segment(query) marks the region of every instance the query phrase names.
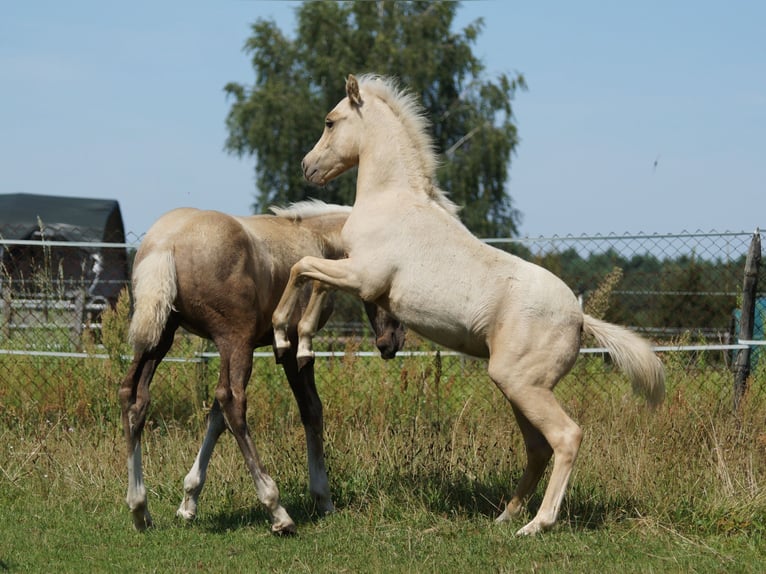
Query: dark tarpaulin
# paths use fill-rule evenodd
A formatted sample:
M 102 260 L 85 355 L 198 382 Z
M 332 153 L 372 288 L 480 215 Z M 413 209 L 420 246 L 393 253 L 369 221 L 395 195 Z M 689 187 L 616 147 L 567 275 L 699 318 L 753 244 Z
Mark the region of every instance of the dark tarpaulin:
M 67 247 L 53 246 L 45 249 L 36 245 L 0 244 L 1 261 L 0 282 L 30 294 L 41 290 L 40 275 L 50 278 L 50 290 L 70 297 L 75 291 L 84 289 L 90 299 L 106 298 L 113 305 L 121 289 L 129 280 L 126 248 L 88 247 Z M 125 243 L 125 232 L 119 204 L 116 200 L 25 194 L 0 194 L 0 240 L 18 240 L 117 243 Z

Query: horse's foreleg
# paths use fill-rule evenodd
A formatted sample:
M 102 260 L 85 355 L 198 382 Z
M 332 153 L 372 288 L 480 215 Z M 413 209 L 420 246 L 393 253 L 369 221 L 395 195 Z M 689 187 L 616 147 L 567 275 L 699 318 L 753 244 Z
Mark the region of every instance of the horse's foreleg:
M 361 292 L 361 285 L 358 275 L 354 272 L 353 265 L 350 259 L 331 260 L 307 256 L 297 262 L 291 269 L 290 278 L 280 301 L 272 317 L 275 350 L 278 360 L 281 355 L 290 345 L 287 335 L 288 324 L 297 303 L 301 288 L 307 279 L 312 279 L 318 281 L 330 287 L 343 290 L 363 299 L 366 299 Z
M 246 420 L 247 401 L 246 396 L 246 386 L 252 370 L 252 349 L 244 346 L 230 356 L 222 349 L 221 354 L 221 373 L 215 396 L 220 405 L 227 424 L 239 446 L 254 482 L 259 500 L 269 512 L 272 522 L 272 531 L 276 534 L 293 534 L 296 529 L 295 524 L 287 512 L 280 504 L 278 487 L 267 472 L 260 459 L 248 428 Z
M 334 511 L 324 457 L 323 440 L 323 408 L 315 384 L 313 367 L 309 366 L 300 370 L 294 359 L 286 359 L 283 366 L 292 390 L 298 405 L 306 437 L 309 478 L 309 490 L 315 502 L 320 513 L 327 514 Z
M 276 361 L 281 363 L 285 354 L 291 345 L 288 334 L 289 324 L 301 293 L 302 286 L 305 282 L 305 279 L 301 278 L 294 265 L 291 270 L 289 279 L 278 304 L 272 315 L 273 337 L 273 344 Z
M 299 369 L 303 369 L 307 365 L 312 362 L 314 358 L 313 343 L 313 338 L 318 330 L 320 320 L 329 292 L 327 288 L 319 282 L 313 281 L 311 295 L 306 308 L 298 324 L 298 346 L 296 355 Z
M 197 513 L 198 498 L 205 484 L 207 468 L 217 441 L 225 429 L 225 422 L 220 405 L 216 399 L 209 414 L 207 430 L 202 445 L 192 467 L 184 479 L 184 497 L 176 513 L 177 516 L 188 521 L 194 519 Z

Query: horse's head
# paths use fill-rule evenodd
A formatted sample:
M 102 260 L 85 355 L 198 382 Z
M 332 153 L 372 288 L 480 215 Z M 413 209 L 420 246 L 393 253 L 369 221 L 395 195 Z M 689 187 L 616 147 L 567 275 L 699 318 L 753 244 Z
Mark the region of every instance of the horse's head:
M 362 120 L 360 110 L 363 104 L 357 79 L 353 75 L 349 75 L 346 84 L 346 90 L 347 96 L 325 117 L 325 127 L 321 137 L 314 147 L 302 160 L 303 173 L 307 181 L 319 185 L 324 185 L 349 169 L 357 165 L 359 161 L 360 129 L 359 124 Z
M 388 313 L 383 309 L 372 303 L 365 302 L 364 305 L 367 315 L 376 337 L 376 346 L 380 352 L 383 359 L 391 359 L 395 357 L 398 351 L 403 348 L 405 339 L 405 329 L 403 324 Z

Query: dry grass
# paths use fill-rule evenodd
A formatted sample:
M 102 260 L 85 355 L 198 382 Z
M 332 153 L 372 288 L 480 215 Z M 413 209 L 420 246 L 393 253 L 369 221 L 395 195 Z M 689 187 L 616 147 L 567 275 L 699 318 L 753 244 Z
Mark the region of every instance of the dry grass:
M 335 382 L 319 384 L 325 404 L 327 451 L 337 505 L 358 510 L 390 500 L 392 513 L 406 514 L 401 504 L 428 512 L 493 516 L 509 494 L 524 465 L 523 445 L 509 408 L 488 381 L 466 388 L 458 382 L 442 381 L 438 398 L 431 370 L 412 366 L 418 361 L 410 358 L 401 365 L 380 366 L 374 382 L 354 380 L 359 366 L 340 361 L 328 367 Z M 762 528 L 766 502 L 766 436 L 763 425 L 766 406 L 749 400 L 736 417 L 720 406 L 718 399 L 688 393 L 682 384 L 672 385 L 666 404 L 652 414 L 621 385 L 613 391 L 565 401 L 566 407 L 584 429 L 585 437 L 561 520 L 594 527 L 615 520 L 648 518 L 686 530 L 710 532 Z M 36 413 L 5 412 L 0 427 L 0 466 L 4 486 L 26 490 L 44 497 L 53 491 L 73 499 L 97 493 L 118 502 L 123 490 L 124 458 L 117 406 L 115 400 L 98 416 L 86 407 L 86 415 L 48 410 L 45 418 Z M 188 396 L 188 383 L 178 382 L 168 388 L 158 386 L 144 449 L 147 484 L 158 496 L 179 497 L 181 479 L 190 466 L 204 430 L 204 402 Z M 307 489 L 302 427 L 289 391 L 276 372 L 259 373 L 264 381 L 251 389 L 250 425 L 257 444 L 284 492 L 301 499 Z M 233 440 L 222 440 L 210 472 L 212 497 L 248 507 L 258 505 Z M 69 392 L 64 399 L 75 404 L 100 404 L 84 397 L 75 401 Z M 168 396 L 181 391 L 187 394 L 182 400 Z M 172 368 L 163 378 L 179 375 Z

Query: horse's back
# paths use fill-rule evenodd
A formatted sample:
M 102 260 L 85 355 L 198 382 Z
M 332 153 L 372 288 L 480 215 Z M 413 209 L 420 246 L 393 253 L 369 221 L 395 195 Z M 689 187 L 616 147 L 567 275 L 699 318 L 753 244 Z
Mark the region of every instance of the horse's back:
M 143 238 L 137 254 L 138 261 L 146 252 L 161 249 L 174 249 L 178 246 L 189 245 L 195 245 L 202 241 L 216 240 L 218 235 L 223 235 L 237 228 L 236 220 L 232 216 L 213 210 L 202 210 L 190 207 L 183 207 L 174 209 L 163 214 L 154 222 Z M 213 237 L 209 237 L 212 231 Z

